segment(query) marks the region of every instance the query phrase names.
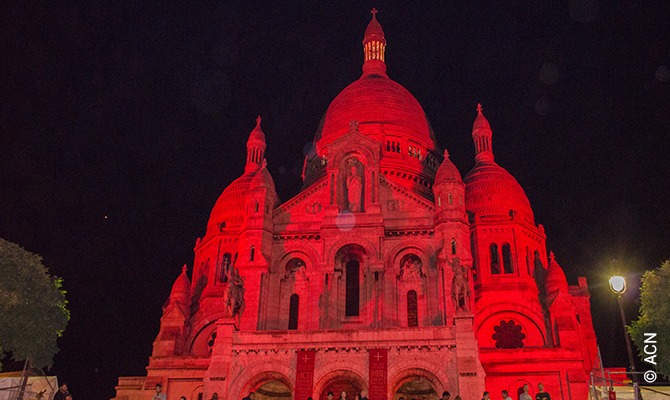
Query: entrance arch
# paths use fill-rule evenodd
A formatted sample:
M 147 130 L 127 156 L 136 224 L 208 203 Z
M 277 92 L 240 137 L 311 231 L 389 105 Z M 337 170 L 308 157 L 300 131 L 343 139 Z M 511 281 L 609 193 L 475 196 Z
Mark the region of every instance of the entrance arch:
M 400 372 L 390 380 L 389 385 L 390 390 L 389 395 L 389 400 L 397 400 L 403 397 L 407 399 L 438 400 L 444 390 L 444 386 L 437 377 L 429 371 L 419 368 L 411 368 Z
M 366 381 L 357 373 L 347 370 L 336 370 L 324 375 L 316 384 L 314 388 L 314 393 L 319 400 L 326 400 L 327 392 L 332 391 L 334 395 L 334 399 L 338 399 L 343 390 L 347 392 L 347 399 L 353 400 L 357 394 L 359 394 L 364 391 L 367 392 L 368 388 Z
M 255 400 L 288 400 L 292 399 L 292 394 L 294 390 L 293 382 L 288 377 L 281 373 L 273 371 L 265 371 L 253 376 L 243 387 L 239 395 L 239 399 L 247 396 L 249 392 L 255 391 Z M 234 393 L 229 393 L 234 396 Z

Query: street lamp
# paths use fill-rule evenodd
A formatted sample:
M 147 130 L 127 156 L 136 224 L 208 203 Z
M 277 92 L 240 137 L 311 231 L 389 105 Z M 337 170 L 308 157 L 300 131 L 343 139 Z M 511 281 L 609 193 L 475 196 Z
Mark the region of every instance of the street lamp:
M 629 360 L 631 371 L 636 371 L 633 356 L 631 344 L 630 339 L 628 332 L 626 328 L 626 319 L 623 306 L 623 299 L 622 295 L 626 289 L 626 282 L 624 276 L 612 276 L 609 280 L 610 287 L 613 292 L 617 294 L 617 298 L 620 310 L 625 338 L 626 342 Z

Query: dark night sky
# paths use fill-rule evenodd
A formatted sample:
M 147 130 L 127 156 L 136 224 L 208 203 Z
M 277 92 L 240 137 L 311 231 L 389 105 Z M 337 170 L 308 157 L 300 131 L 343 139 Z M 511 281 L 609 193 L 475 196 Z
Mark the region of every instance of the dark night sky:
M 158 330 L 161 308 L 184 262 L 191 268 L 195 239 L 204 235 L 210 210 L 225 187 L 243 172 L 246 140 L 260 113 L 268 144 L 268 166 L 284 202 L 299 192 L 304 146 L 311 142 L 321 117 L 336 94 L 361 75 L 363 34 L 374 5 L 388 41 L 386 57 L 389 77 L 406 87 L 421 103 L 435 131 L 439 147 L 446 148 L 463 175 L 474 165 L 474 149 L 470 135 L 478 101 L 492 126 L 495 160 L 519 180 L 533 206 L 536 221 L 546 227 L 548 249 L 553 251 L 572 285 L 580 275 L 589 279 L 596 330 L 606 365 L 627 365 L 616 300 L 605 283 L 614 257 L 638 287 L 640 274 L 670 258 L 670 164 L 667 155 L 670 148 L 670 2 L 576 0 L 529 2 L 369 2 L 275 1 L 262 4 L 228 1 L 162 2 L 74 1 L 0 1 L 0 236 L 43 256 L 52 274 L 63 277 L 72 316 L 51 371 L 68 380 L 75 399 L 105 400 L 113 396 L 117 376 L 143 375 Z M 638 290 L 627 292 L 629 317 L 635 315 Z

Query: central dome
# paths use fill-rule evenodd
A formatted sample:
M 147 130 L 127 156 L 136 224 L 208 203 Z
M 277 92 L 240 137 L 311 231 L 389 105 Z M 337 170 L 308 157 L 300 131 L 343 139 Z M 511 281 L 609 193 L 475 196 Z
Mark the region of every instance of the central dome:
M 405 146 L 420 145 L 431 150 L 436 150 L 434 134 L 423 110 L 419 103 L 409 91 L 399 84 L 388 78 L 386 74 L 385 53 L 386 40 L 381 26 L 376 19 L 374 9 L 373 16 L 366 30 L 363 42 L 364 54 L 363 76 L 340 92 L 330 105 L 315 136 L 315 142 L 319 148 L 348 133 L 351 120 L 357 121 L 361 133 L 379 141 L 385 136 L 389 139 L 401 139 Z
M 333 101 L 326 112 L 322 127 L 317 131 L 315 142 L 330 142 L 346 134 L 349 130 L 349 122 L 355 120 L 359 122 L 360 132 L 377 140 L 381 139 L 381 124 L 385 131 L 392 132 L 415 140 L 433 149 L 435 140 L 433 132 L 422 108 L 416 99 L 404 87 L 385 76 L 373 74 L 369 74 L 362 77 L 345 88 Z

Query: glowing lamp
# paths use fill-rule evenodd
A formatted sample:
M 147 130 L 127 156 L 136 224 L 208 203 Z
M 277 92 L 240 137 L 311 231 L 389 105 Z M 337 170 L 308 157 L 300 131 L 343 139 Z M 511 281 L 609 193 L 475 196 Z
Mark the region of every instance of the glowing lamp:
M 626 289 L 626 285 L 625 278 L 622 276 L 612 276 L 609 280 L 610 287 L 613 292 L 619 295 L 623 294 L 624 293 Z

